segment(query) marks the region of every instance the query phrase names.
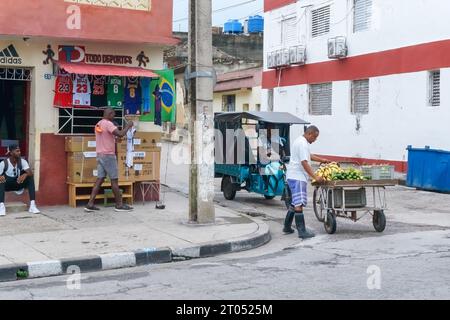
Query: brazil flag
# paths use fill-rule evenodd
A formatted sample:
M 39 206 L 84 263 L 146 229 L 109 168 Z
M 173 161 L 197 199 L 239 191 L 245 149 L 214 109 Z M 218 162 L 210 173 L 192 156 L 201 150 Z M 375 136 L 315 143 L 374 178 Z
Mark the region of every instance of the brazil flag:
M 160 76 L 158 77 L 160 78 L 154 79 L 153 78 L 150 84 L 150 97 L 143 97 L 150 100 L 150 113 L 144 114 L 140 117 L 140 121 L 147 122 L 155 122 L 155 110 L 156 106 L 155 91 L 159 91 L 158 97 L 161 99 L 161 118 L 162 122 L 169 122 L 176 123 L 176 98 L 175 81 L 174 70 L 166 69 L 167 70 L 153 71 Z

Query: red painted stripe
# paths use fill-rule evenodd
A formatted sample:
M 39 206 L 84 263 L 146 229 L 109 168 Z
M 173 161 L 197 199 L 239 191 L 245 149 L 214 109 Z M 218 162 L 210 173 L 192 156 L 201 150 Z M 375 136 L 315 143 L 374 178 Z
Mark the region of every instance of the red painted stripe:
M 345 59 L 318 63 L 309 64 L 302 66 L 287 68 L 281 70 L 273 70 L 264 72 L 263 77 L 263 88 L 267 89 L 280 87 L 316 83 L 351 80 L 382 76 L 423 71 L 450 67 L 450 39 L 441 41 L 400 48 L 391 50 L 356 56 Z M 279 74 L 281 71 L 281 78 Z
M 317 156 L 322 157 L 329 160 L 337 162 L 351 162 L 360 165 L 391 165 L 395 167 L 395 171 L 401 173 L 407 173 L 408 165 L 407 167 L 407 162 L 403 161 L 386 160 L 374 159 L 361 158 L 349 157 L 336 156 L 324 155 L 319 155 Z
M 292 4 L 297 2 L 297 0 L 265 0 L 264 3 L 264 11 L 266 12 Z

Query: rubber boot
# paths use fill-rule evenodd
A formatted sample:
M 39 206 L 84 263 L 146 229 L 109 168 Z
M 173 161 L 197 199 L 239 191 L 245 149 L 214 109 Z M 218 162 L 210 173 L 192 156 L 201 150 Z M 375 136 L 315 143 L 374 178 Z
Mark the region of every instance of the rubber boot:
M 283 232 L 286 234 L 291 234 L 295 232 L 295 230 L 291 228 L 292 224 L 293 220 L 294 220 L 295 212 L 291 210 L 290 209 L 287 213 L 284 224 L 284 227 Z
M 302 213 L 295 213 L 295 220 L 297 231 L 298 229 L 299 238 L 304 239 L 311 238 L 315 237 L 315 234 L 311 231 L 306 229 L 305 224 L 304 214 Z

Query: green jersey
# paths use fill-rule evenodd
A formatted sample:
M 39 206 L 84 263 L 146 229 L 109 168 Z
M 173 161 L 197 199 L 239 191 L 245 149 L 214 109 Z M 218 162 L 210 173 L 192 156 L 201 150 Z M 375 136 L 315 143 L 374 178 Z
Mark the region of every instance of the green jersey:
M 107 89 L 107 94 L 108 106 L 114 108 L 121 109 L 123 108 L 124 100 L 124 82 L 122 78 L 120 77 L 110 77 L 108 82 Z

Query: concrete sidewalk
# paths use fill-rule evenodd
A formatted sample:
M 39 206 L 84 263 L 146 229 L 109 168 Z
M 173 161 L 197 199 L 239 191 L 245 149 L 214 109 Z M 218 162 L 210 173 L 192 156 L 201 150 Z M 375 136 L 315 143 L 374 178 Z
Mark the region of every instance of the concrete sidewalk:
M 56 207 L 42 208 L 42 215 L 32 215 L 26 212 L 18 213 L 11 213 L 0 219 L 0 281 L 17 280 L 17 270 L 23 270 L 29 278 L 65 274 L 68 267 L 74 265 L 80 267 L 83 272 L 111 269 L 156 263 L 163 263 L 186 258 L 198 258 L 251 249 L 262 245 L 271 240 L 268 226 L 262 221 L 244 216 L 229 209 L 216 207 L 216 223 L 212 225 L 196 225 L 188 224 L 188 199 L 182 194 L 171 191 L 165 195 L 166 210 L 157 210 L 154 203 L 136 203 L 134 212 L 128 213 L 115 213 L 112 207 L 104 208 L 98 213 L 86 213 L 82 208 Z

